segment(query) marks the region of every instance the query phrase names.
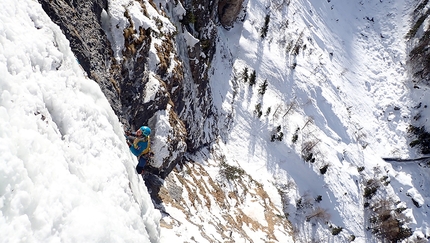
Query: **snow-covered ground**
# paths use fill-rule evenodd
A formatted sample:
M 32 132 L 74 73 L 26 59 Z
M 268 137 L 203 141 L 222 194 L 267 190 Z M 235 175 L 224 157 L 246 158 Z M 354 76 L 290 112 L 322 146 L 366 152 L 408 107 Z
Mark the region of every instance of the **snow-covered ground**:
M 391 197 L 410 219 L 407 225 L 415 233 L 414 237 L 429 237 L 430 170 L 415 163 L 385 162 L 382 157 L 410 158 L 418 155 L 408 147 L 407 127 L 411 118 L 411 108 L 417 105 L 419 97 L 412 95 L 405 65 L 408 51 L 404 36 L 409 31 L 410 17 L 415 1 L 410 0 L 380 1 L 303 0 L 245 1 L 247 15 L 230 30 L 218 28 L 217 54 L 211 64 L 211 84 L 215 105 L 226 120 L 220 121 L 221 140 L 213 146 L 215 153 L 192 157 L 198 163 L 186 165 L 186 170 L 164 182 L 175 184 L 176 199 L 188 197 L 187 190 L 195 192 L 188 215 L 173 206 L 176 202 L 166 203 L 165 211 L 171 215 L 161 221 L 170 227 L 160 227 L 161 214 L 155 210 L 142 180 L 134 171 L 135 159 L 126 148 L 121 125 L 96 83 L 86 78 L 59 27 L 53 24 L 37 2 L 29 0 L 15 1 L 0 0 L 0 222 L 1 242 L 192 242 L 210 242 L 228 221 L 225 214 L 241 212 L 248 223 L 241 232 L 225 230 L 221 235 L 239 242 L 263 242 L 266 232 L 272 241 L 323 242 L 379 242 L 368 228 L 371 210 L 364 204 Z M 241 167 L 250 177 L 243 176 L 246 188 L 234 188 L 233 182 L 221 181 L 224 187 L 233 191 L 225 199 L 215 181 L 219 179 L 220 157 L 227 164 Z M 121 7 L 126 0 L 111 3 L 111 15 L 104 14 L 104 20 L 123 26 Z M 151 27 L 152 21 L 140 13 L 139 5 L 130 4 L 136 26 Z M 363 196 L 370 180 L 383 181 L 371 201 Z M 109 33 L 117 61 L 121 59 L 121 34 Z M 270 225 L 266 222 L 271 216 L 290 219 L 293 229 L 276 222 Z M 266 37 L 261 37 L 266 16 L 270 18 Z M 265 94 L 259 94 L 259 89 L 265 79 L 268 84 Z M 249 86 L 250 75 L 255 69 L 256 85 Z M 194 44 L 197 40 L 186 33 L 177 37 L 185 37 Z M 224 208 L 212 203 L 218 200 L 226 204 Z M 248 71 L 248 82 L 244 82 L 245 67 Z M 167 19 L 162 19 L 168 29 L 172 28 Z M 178 15 L 183 14 L 183 8 L 178 4 Z M 338 235 L 332 233 L 335 228 L 342 229 Z M 316 161 L 305 163 L 304 156 Z M 157 65 L 153 57 L 151 67 Z M 207 191 L 204 196 L 195 193 Z M 269 227 L 273 232 L 263 230 Z
M 429 190 L 429 170 L 414 164 L 386 163 L 382 157 L 414 158 L 418 155 L 409 148 L 407 128 L 411 119 L 410 110 L 419 102 L 412 100 L 410 79 L 405 65 L 408 51 L 404 38 L 410 27 L 414 1 L 258 1 L 248 0 L 245 20 L 228 31 L 220 29 L 218 53 L 212 64 L 213 69 L 212 86 L 216 103 L 228 117 L 233 117 L 232 127 L 225 127 L 225 142 L 221 145 L 228 162 L 233 165 L 239 164 L 250 176 L 268 187 L 294 184 L 286 193 L 290 202 L 287 211 L 301 241 L 343 242 L 353 238 L 358 242 L 372 242 L 376 240 L 369 230 L 369 209 L 364 206 L 367 201 L 363 196 L 367 182 L 371 179 L 389 178 L 390 183 L 381 190 L 376 198 L 392 198 L 408 208 L 405 213 L 411 220 L 409 226 L 420 237 L 428 237 L 430 233 L 428 210 Z M 329 219 L 306 222 L 305 218 L 309 216 L 315 208 L 322 208 L 330 215 Z M 255 70 L 257 83 L 252 87 L 244 81 L 243 74 L 246 67 L 249 75 Z M 298 202 L 313 201 L 320 196 L 322 200 L 318 203 L 313 202 L 312 209 L 302 210 Z M 261 34 L 267 14 L 270 18 L 267 36 L 262 39 Z M 305 162 L 302 155 L 307 151 L 313 152 L 314 163 Z M 259 88 L 265 79 L 269 84 L 264 95 L 259 94 Z M 271 142 L 271 135 L 283 133 L 282 141 Z M 334 236 L 329 232 L 335 227 L 342 227 L 341 234 Z M 257 105 L 261 105 L 261 118 L 256 115 Z M 326 172 L 319 172 L 323 167 L 328 168 Z M 419 201 L 419 209 L 413 202 Z

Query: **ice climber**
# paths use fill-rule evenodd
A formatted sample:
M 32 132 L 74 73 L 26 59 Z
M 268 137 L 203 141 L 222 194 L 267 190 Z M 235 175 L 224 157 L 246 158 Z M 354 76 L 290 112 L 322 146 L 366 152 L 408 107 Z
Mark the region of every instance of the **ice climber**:
M 143 169 L 152 153 L 150 151 L 150 136 L 151 130 L 150 128 L 146 126 L 142 126 L 135 132 L 125 132 L 126 137 L 127 139 L 127 143 L 131 152 L 138 158 L 138 163 L 136 167 L 136 170 L 138 174 L 142 174 L 143 173 Z

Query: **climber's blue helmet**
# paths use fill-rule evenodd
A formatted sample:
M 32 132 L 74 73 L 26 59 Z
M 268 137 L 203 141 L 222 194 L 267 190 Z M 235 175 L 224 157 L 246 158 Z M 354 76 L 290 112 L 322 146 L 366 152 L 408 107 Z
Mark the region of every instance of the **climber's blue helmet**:
M 146 126 L 142 126 L 141 128 L 140 126 L 140 130 L 141 130 L 143 135 L 145 136 L 149 136 L 151 132 L 151 129 L 150 128 Z

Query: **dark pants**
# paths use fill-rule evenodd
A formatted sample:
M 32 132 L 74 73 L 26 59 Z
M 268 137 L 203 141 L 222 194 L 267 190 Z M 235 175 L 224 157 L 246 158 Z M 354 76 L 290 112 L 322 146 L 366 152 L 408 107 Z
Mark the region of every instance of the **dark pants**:
M 147 162 L 147 159 L 145 155 L 141 155 L 138 160 L 138 165 L 136 166 L 136 170 L 138 174 L 139 174 L 143 173 L 143 169 Z

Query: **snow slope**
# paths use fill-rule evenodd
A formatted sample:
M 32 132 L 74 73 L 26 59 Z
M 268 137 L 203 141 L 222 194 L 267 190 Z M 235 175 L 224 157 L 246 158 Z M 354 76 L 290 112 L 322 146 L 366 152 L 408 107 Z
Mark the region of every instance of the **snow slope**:
M 14 1 L 0 0 L 0 9 L 0 178 L 0 242 L 158 242 L 160 213 L 154 209 L 142 179 L 135 174 L 135 158 L 130 154 L 124 141 L 122 127 L 97 84 L 85 77 L 59 27 L 52 23 L 39 4 L 32 0 Z
M 414 1 L 265 1 L 248 0 L 245 20 L 227 32 L 221 28 L 217 55 L 213 63 L 212 88 L 215 102 L 226 117 L 233 117 L 232 125 L 223 127 L 225 131 L 223 149 L 228 162 L 233 165 L 238 164 L 252 177 L 269 188 L 290 185 L 285 193 L 289 201 L 287 212 L 297 231 L 299 241 L 345 242 L 353 238 L 357 242 L 376 242 L 376 238 L 369 230 L 369 209 L 364 206 L 367 201 L 363 194 L 370 179 L 388 177 L 391 183 L 379 190 L 376 199 L 393 198 L 409 209 L 404 212 L 412 220 L 409 225 L 418 237 L 430 236 L 428 209 L 428 168 L 422 168 L 416 164 L 404 166 L 383 161 L 381 157 L 417 157 L 416 153 L 408 147 L 407 129 L 410 119 L 410 110 L 415 104 L 411 97 L 406 67 L 407 49 L 404 37 L 409 30 L 410 16 Z M 244 81 L 243 74 L 246 67 L 249 75 L 255 70 L 257 83 L 253 87 Z M 318 209 L 324 209 L 327 217 L 322 220 L 305 221 Z M 262 39 L 261 34 L 267 14 L 271 17 L 267 36 Z M 268 80 L 268 88 L 264 95 L 259 94 L 259 89 L 264 80 Z M 271 142 L 271 135 L 283 133 L 282 141 Z M 304 162 L 307 152 L 312 152 L 315 163 Z M 331 230 L 338 227 L 342 228 L 340 235 L 332 235 Z M 261 106 L 261 117 L 256 116 L 257 106 Z M 412 203 L 420 200 L 420 209 Z M 322 202 L 314 202 L 320 196 Z M 405 193 L 405 187 L 412 192 Z M 298 136 L 293 143 L 294 134 Z

